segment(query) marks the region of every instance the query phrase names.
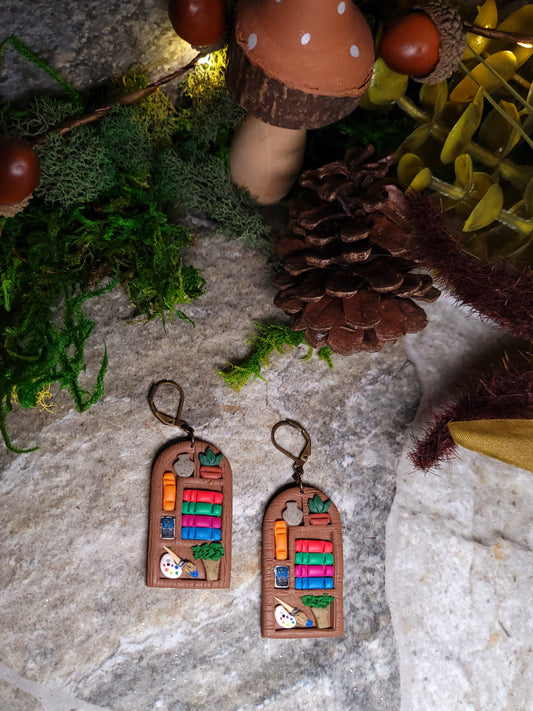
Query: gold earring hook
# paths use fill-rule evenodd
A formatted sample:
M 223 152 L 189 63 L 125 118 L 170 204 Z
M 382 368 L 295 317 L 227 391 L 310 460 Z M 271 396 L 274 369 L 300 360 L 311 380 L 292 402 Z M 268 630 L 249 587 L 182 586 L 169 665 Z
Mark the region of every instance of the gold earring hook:
M 182 419 L 181 415 L 184 402 L 184 393 L 182 389 L 176 382 L 169 380 L 162 380 L 151 385 L 148 397 L 149 406 L 152 412 L 157 419 L 164 424 L 182 429 L 187 433 L 191 440 L 191 444 L 194 445 L 194 430 L 186 421 Z M 163 386 L 170 386 L 178 390 L 180 397 L 177 410 L 176 415 L 172 416 L 158 410 L 154 401 L 156 393 Z
M 284 454 L 293 460 L 293 477 L 298 484 L 301 493 L 303 493 L 303 486 L 302 481 L 303 471 L 303 467 L 311 453 L 311 439 L 304 427 L 294 420 L 286 419 L 275 424 L 271 432 L 271 440 L 275 447 Z M 276 431 L 282 426 L 287 426 L 297 429 L 304 437 L 305 443 L 303 448 L 298 456 L 294 455 L 283 447 L 276 441 L 275 436 Z

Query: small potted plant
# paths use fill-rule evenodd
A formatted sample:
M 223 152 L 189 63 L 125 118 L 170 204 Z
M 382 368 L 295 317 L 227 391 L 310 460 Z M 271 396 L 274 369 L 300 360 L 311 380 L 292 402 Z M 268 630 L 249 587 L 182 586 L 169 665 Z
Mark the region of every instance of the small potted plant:
M 322 500 L 318 494 L 316 494 L 308 500 L 309 520 L 310 525 L 326 525 L 330 523 L 330 515 L 328 511 L 331 503 L 330 499 Z
M 223 457 L 222 453 L 217 454 L 208 446 L 205 452 L 199 453 L 198 457 L 200 462 L 200 477 L 206 479 L 220 479 L 222 476 L 222 470 L 220 466 Z
M 319 595 L 304 595 L 301 599 L 302 603 L 311 609 L 315 618 L 317 628 L 322 629 L 330 628 L 330 604 L 334 601 L 334 597 L 326 593 Z
M 195 560 L 202 560 L 204 567 L 206 576 L 206 580 L 214 581 L 219 579 L 220 560 L 224 555 L 225 553 L 223 545 L 219 542 L 208 542 L 192 547 L 192 553 Z

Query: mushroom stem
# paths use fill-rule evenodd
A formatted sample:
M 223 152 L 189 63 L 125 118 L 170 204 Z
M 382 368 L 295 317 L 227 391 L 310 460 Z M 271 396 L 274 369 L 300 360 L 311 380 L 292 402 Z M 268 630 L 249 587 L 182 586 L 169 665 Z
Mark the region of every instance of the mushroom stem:
M 274 204 L 286 195 L 296 180 L 301 168 L 304 156 L 307 132 L 305 128 L 291 129 L 270 125 L 251 115 L 247 115 L 235 136 L 230 151 L 230 169 L 232 181 L 239 186 L 245 188 L 260 205 Z

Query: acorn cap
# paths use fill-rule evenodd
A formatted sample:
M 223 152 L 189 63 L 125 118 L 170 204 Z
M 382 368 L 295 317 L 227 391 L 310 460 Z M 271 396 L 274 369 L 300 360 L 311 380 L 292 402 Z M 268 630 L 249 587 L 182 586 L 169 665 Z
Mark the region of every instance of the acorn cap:
M 336 0 L 298 0 L 240 0 L 237 9 L 235 35 L 228 49 L 227 85 L 231 95 L 246 110 L 267 123 L 288 128 L 316 128 L 338 120 L 353 110 L 370 82 L 374 58 L 373 37 L 362 14 L 350 0 L 343 2 Z
M 416 81 L 429 84 L 436 84 L 450 77 L 457 68 L 466 47 L 466 33 L 461 16 L 455 8 L 438 0 L 431 0 L 427 2 L 420 2 L 413 5 L 412 10 L 422 11 L 428 15 L 436 27 L 440 36 L 439 61 L 431 72 L 423 76 L 417 76 L 411 77 Z
M 23 211 L 28 205 L 33 196 L 33 191 L 27 197 L 20 201 L 16 203 L 10 204 L 4 204 L 0 203 L 0 217 L 10 218 Z

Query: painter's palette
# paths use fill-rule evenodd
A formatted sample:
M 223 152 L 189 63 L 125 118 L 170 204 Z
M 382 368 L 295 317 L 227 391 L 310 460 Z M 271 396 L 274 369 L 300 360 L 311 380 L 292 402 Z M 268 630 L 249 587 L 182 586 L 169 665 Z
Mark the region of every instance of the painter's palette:
M 285 489 L 271 501 L 265 513 L 263 524 L 262 571 L 262 637 L 286 638 L 303 637 L 338 637 L 343 635 L 343 568 L 342 527 L 337 507 L 320 490 L 305 485 L 302 492 L 298 486 Z
M 222 453 L 211 444 L 195 439 L 193 443 L 189 440 L 170 445 L 159 454 L 152 469 L 147 570 L 147 585 L 151 587 L 190 588 L 228 588 L 230 584 L 231 565 L 232 475 L 229 463 Z

